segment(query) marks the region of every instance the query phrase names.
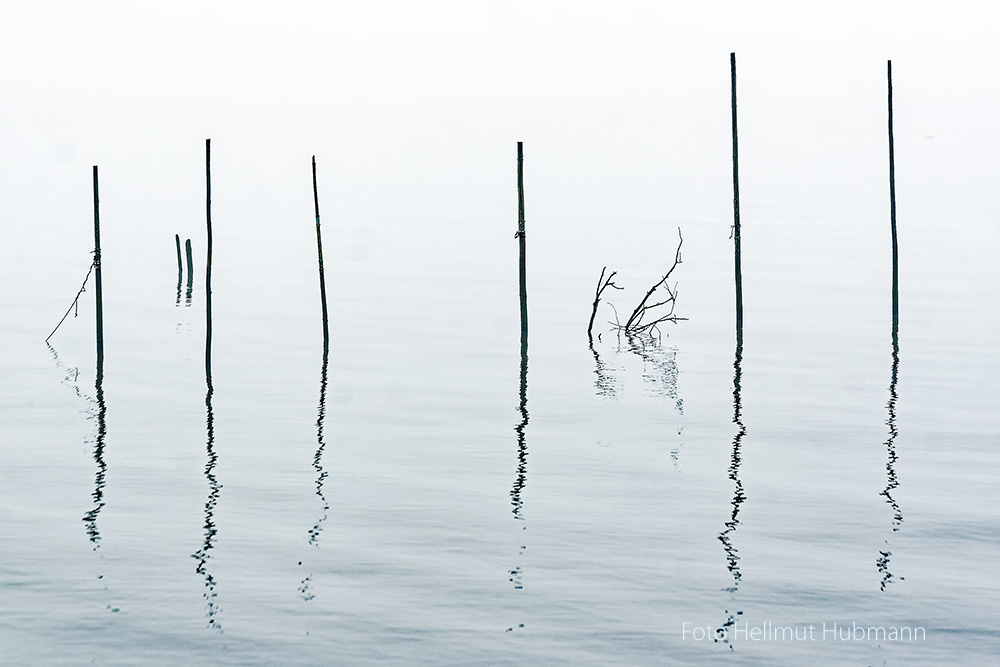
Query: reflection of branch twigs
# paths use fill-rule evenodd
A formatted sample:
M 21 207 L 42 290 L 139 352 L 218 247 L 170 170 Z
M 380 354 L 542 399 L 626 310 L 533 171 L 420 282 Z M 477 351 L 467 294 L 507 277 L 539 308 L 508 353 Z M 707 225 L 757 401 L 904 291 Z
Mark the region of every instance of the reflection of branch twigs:
M 591 346 L 592 344 L 592 330 L 598 307 L 603 293 L 609 286 L 614 289 L 622 290 L 623 289 L 614 283 L 613 279 L 617 272 L 613 271 L 605 279 L 605 274 L 607 267 L 602 267 L 602 272 L 597 284 L 592 312 L 588 327 L 588 337 L 591 338 Z
M 595 347 L 591 338 L 589 347 L 595 359 L 595 373 L 597 377 L 595 381 L 595 386 L 598 395 L 612 398 L 616 396 L 617 390 L 615 379 L 608 371 L 606 364 L 601 358 Z
M 80 297 L 85 290 L 86 284 L 93 270 L 96 265 L 96 261 L 92 262 L 84 279 L 80 289 L 71 304 L 62 318 L 45 340 L 47 342 L 54 334 L 66 319 L 71 311 L 74 311 L 78 306 L 78 302 Z

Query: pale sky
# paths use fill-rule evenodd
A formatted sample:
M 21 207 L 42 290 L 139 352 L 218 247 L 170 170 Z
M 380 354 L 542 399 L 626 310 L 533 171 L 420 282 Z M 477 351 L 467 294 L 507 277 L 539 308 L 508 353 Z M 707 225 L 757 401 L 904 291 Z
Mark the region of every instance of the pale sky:
M 218 141 L 220 174 L 229 173 L 251 202 L 284 197 L 280 175 L 317 153 L 326 174 L 348 193 L 362 187 L 425 196 L 447 163 L 482 181 L 507 176 L 513 142 L 525 140 L 535 167 L 558 165 L 568 193 L 599 174 L 613 195 L 639 200 L 634 183 L 667 184 L 694 199 L 707 173 L 724 189 L 729 148 L 729 52 L 738 52 L 741 138 L 746 197 L 754 197 L 754 179 L 780 184 L 820 164 L 883 189 L 885 178 L 885 62 L 893 59 L 901 188 L 920 186 L 905 173 L 926 137 L 934 137 L 937 154 L 922 158 L 958 189 L 981 190 L 995 182 L 994 156 L 1000 149 L 994 130 L 1000 87 L 994 52 L 1000 8 L 997 2 L 843 2 L 461 1 L 368 2 L 272 1 L 73 2 L 44 0 L 7 6 L 0 26 L 0 225 L 22 217 L 47 219 L 85 208 L 89 165 L 100 163 L 120 191 L 156 210 L 169 212 L 202 187 L 196 165 L 206 136 Z M 578 197 L 557 204 L 571 211 Z

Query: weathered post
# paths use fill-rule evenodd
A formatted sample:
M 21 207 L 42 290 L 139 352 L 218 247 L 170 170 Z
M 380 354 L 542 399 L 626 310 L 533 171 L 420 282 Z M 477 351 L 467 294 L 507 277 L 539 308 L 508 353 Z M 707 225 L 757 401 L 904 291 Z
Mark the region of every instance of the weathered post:
M 93 165 L 93 172 L 94 231 L 95 246 L 94 251 L 94 266 L 96 301 L 96 333 L 97 367 L 98 377 L 101 378 L 103 374 L 104 352 L 103 307 L 102 274 L 99 205 L 98 165 Z
M 324 355 L 328 353 L 329 343 L 328 310 L 325 282 L 325 276 L 323 254 L 318 196 L 317 172 L 315 155 L 312 158 L 312 178 L 313 184 L 318 260 L 319 275 L 321 298 L 324 345 Z
M 733 168 L 734 221 L 733 230 L 735 265 L 736 315 L 737 340 L 738 346 L 742 348 L 743 311 L 742 290 L 741 255 L 741 233 L 739 203 L 738 150 L 737 115 L 737 97 L 736 64 L 735 53 L 731 53 L 731 98 L 732 120 Z

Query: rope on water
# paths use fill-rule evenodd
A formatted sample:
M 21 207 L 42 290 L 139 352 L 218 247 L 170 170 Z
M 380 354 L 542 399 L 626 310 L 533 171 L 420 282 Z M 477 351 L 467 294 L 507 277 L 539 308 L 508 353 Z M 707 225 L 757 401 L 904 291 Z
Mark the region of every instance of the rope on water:
M 86 284 L 96 264 L 95 260 L 90 266 L 79 291 L 68 309 L 62 318 L 45 340 L 47 342 L 67 318 L 70 312 L 76 310 L 78 306 L 78 301 L 81 295 L 85 290 Z

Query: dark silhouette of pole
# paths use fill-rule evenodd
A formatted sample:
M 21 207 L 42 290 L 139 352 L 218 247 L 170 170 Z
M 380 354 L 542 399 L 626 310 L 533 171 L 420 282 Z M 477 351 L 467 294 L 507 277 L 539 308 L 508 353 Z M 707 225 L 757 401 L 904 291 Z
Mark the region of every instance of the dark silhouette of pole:
M 518 198 L 518 231 L 516 235 L 519 240 L 519 286 L 522 347 L 526 347 L 528 327 L 527 316 L 526 273 L 525 215 L 523 178 L 523 142 L 518 141 L 517 146 L 517 155 L 518 159 L 517 172 Z
M 103 497 L 107 465 L 104 459 L 104 452 L 106 433 L 106 408 L 103 387 L 104 355 L 102 275 L 101 257 L 99 206 L 98 167 L 94 165 L 93 171 L 94 213 L 94 230 L 95 244 L 93 265 L 95 278 L 96 304 L 96 348 L 97 354 L 95 387 L 97 407 L 97 435 L 93 454 L 97 467 L 95 479 L 95 489 L 92 495 L 95 505 L 84 517 L 88 534 L 95 550 L 100 546 L 100 535 L 97 525 L 97 518 L 105 503 Z
M 187 281 L 187 291 L 186 295 L 187 299 L 187 305 L 190 305 L 193 289 L 193 256 L 191 240 L 187 239 L 185 242 L 185 248 L 188 274 Z
M 737 337 L 738 346 L 742 347 L 743 312 L 742 292 L 741 255 L 741 232 L 739 206 L 738 148 L 737 117 L 737 96 L 736 63 L 735 53 L 731 53 L 731 88 L 733 163 L 734 224 L 733 231 L 735 262 L 736 317 Z
M 209 492 L 205 505 L 204 541 L 201 548 L 191 557 L 199 561 L 195 571 L 204 577 L 205 585 L 206 616 L 210 628 L 221 629 L 221 625 L 216 617 L 221 610 L 217 598 L 216 588 L 217 582 L 209 570 L 209 562 L 218 531 L 214 516 L 214 512 L 220 496 L 222 486 L 214 472 L 218 461 L 218 455 L 215 448 L 213 397 L 214 393 L 211 360 L 212 334 L 211 270 L 212 262 L 211 182 L 210 173 L 210 139 L 206 139 L 206 216 L 207 238 L 206 269 L 206 327 L 205 360 L 206 393 L 205 397 L 206 413 L 206 465 L 204 471 L 209 487 Z
M 517 435 L 517 467 L 515 479 L 510 494 L 512 509 L 515 520 L 524 522 L 522 493 L 527 483 L 527 464 L 528 450 L 526 440 L 526 429 L 529 419 L 527 406 L 528 338 L 525 257 L 525 226 L 523 184 L 523 142 L 517 142 L 518 169 L 517 173 L 518 189 L 518 230 L 515 235 L 519 240 L 520 313 L 521 317 L 519 402 L 518 409 L 522 418 L 514 429 Z M 515 590 L 523 590 L 522 569 L 519 560 L 517 565 L 508 571 L 509 579 Z M 517 554 L 520 560 L 526 547 L 523 537 Z M 526 526 L 522 525 L 521 530 L 525 530 Z M 512 625 L 507 631 L 513 631 Z
M 320 214 L 318 199 L 317 171 L 315 155 L 312 158 L 312 175 L 314 198 L 316 229 L 316 234 L 318 257 L 318 263 L 321 298 L 323 326 L 324 348 L 324 355 L 328 353 L 329 343 L 328 310 L 325 281 L 325 276 L 321 233 Z
M 211 213 L 211 196 L 210 139 L 206 139 L 206 216 L 207 238 L 206 265 L 206 343 L 205 362 L 206 374 L 210 379 L 211 373 L 211 356 L 212 322 L 211 316 L 212 308 L 212 295 L 211 282 L 213 239 Z
M 324 493 L 324 486 L 329 474 L 323 467 L 322 462 L 325 451 L 324 426 L 326 408 L 325 404 L 328 381 L 329 346 L 328 308 L 327 303 L 318 193 L 316 158 L 312 155 L 312 180 L 313 186 L 319 275 L 324 336 L 320 384 L 320 394 L 316 420 L 317 438 L 317 447 L 313 459 L 313 467 L 317 474 L 315 483 L 316 493 L 323 505 L 323 514 L 308 532 L 308 542 L 311 546 L 318 547 L 323 525 L 328 517 L 330 504 Z M 313 574 L 309 573 L 300 583 L 299 594 L 304 601 L 311 601 L 316 597 L 311 588 Z M 303 561 L 299 561 L 300 567 Z
M 183 263 L 179 235 L 175 233 L 175 241 L 178 269 L 177 294 L 177 302 L 179 305 L 181 292 L 181 285 L 183 277 Z
M 896 422 L 896 405 L 898 397 L 897 387 L 899 366 L 898 271 L 898 257 L 894 168 L 892 81 L 891 59 L 887 63 L 889 165 L 890 207 L 892 250 L 892 326 L 891 330 L 892 352 L 891 379 L 889 390 L 890 396 L 887 404 L 889 435 L 885 443 L 887 451 L 887 485 L 881 493 L 893 511 L 892 532 L 898 532 L 903 521 L 903 516 L 898 502 L 893 498 L 892 493 L 900 485 L 895 468 L 898 459 L 895 443 L 898 433 Z M 884 592 L 887 585 L 896 581 L 890 569 L 891 553 L 887 540 L 885 550 L 880 550 L 876 565 L 883 578 L 879 588 Z
M 894 168 L 893 116 L 892 89 L 892 76 L 891 59 L 887 63 L 888 107 L 889 170 L 892 251 L 892 291 L 893 313 L 893 330 L 898 331 L 898 256 Z
M 96 301 L 96 336 L 97 366 L 99 377 L 103 375 L 104 349 L 103 310 L 102 273 L 100 231 L 98 171 L 98 165 L 93 165 L 94 233 L 95 244 L 94 253 L 94 266 Z

